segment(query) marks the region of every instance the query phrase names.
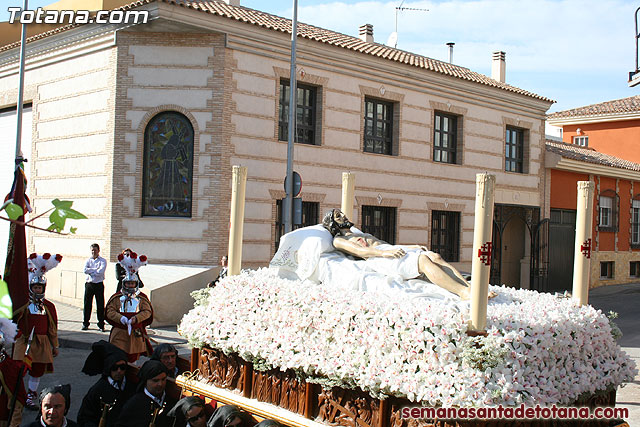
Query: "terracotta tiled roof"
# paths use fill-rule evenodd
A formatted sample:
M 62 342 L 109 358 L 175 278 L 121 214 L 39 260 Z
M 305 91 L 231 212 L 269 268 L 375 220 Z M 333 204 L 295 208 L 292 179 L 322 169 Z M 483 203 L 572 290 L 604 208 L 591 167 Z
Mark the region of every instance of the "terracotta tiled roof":
M 83 25 L 85 24 L 67 24 L 45 32 L 38 34 L 32 36 L 27 38 L 27 43 L 48 37 L 52 35 L 60 33 L 79 26 Z M 157 0 L 139 0 L 114 9 L 115 10 L 128 10 L 133 9 L 144 4 L 151 3 Z M 19 41 L 0 47 L 0 52 L 6 51 L 20 46 L 20 41 Z
M 493 87 L 548 102 L 556 102 L 550 99 L 492 79 L 487 76 L 470 70 L 466 68 L 375 43 L 368 43 L 358 38 L 299 22 L 297 29 L 299 37 L 305 38 L 327 44 L 413 66 L 457 78 Z M 210 0 L 139 0 L 124 6 L 118 9 L 129 9 L 156 1 L 172 4 L 216 15 L 281 32 L 291 34 L 291 20 L 264 12 L 240 6 L 232 6 L 220 1 Z M 28 41 L 36 40 L 72 28 L 77 25 L 70 25 L 32 37 Z M 17 43 L 0 48 L 1 51 L 17 47 Z
M 591 148 L 581 147 L 573 144 L 569 144 L 562 142 L 558 142 L 547 139 L 545 142 L 546 144 L 546 150 L 560 155 L 565 158 L 606 166 L 635 171 L 640 171 L 640 164 L 626 160 L 610 155 L 598 152 Z
M 602 115 L 611 115 L 629 113 L 640 112 L 640 95 L 609 101 L 568 110 L 553 113 L 548 115 L 548 118 L 552 120 L 556 119 L 578 117 Z

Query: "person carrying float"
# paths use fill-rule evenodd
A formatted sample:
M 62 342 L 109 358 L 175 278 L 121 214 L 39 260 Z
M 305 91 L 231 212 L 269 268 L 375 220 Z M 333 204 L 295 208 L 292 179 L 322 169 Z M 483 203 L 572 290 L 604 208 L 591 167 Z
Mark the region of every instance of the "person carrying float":
M 135 384 L 126 378 L 127 362 L 127 355 L 119 348 L 103 340 L 101 340 L 92 344 L 92 351 L 87 358 L 81 372 L 91 376 L 101 375 L 97 382 L 92 386 L 84 397 L 77 416 L 77 422 L 80 427 L 110 427 L 114 426 L 124 405 L 135 392 L 136 388 Z
M 149 298 L 139 290 L 139 281 L 137 272 L 140 267 L 147 264 L 147 258 L 144 254 L 139 257 L 132 251 L 129 256 L 119 255 L 118 262 L 126 271 L 122 289 L 110 297 L 105 309 L 105 319 L 112 327 L 109 339 L 110 343 L 120 348 L 127 354 L 129 362 L 135 362 L 142 355 L 148 356 L 153 352 L 145 328 L 153 322 L 153 309 Z
M 26 407 L 32 409 L 37 409 L 39 405 L 38 395 L 37 391 L 41 378 L 44 374 L 53 372 L 53 358 L 58 355 L 58 323 L 57 312 L 54 304 L 45 298 L 46 280 L 45 274 L 57 266 L 62 259 L 61 255 L 57 254 L 53 256 L 47 252 L 41 255 L 34 253 L 28 257 L 29 281 L 29 302 L 15 311 L 14 318 L 19 328 L 19 332 L 14 346 L 13 359 L 19 361 L 25 361 L 29 371 Z

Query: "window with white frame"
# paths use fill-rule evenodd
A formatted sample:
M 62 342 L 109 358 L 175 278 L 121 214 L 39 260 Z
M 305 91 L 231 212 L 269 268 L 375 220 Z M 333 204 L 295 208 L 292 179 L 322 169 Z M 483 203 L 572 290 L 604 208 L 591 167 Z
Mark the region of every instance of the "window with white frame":
M 631 244 L 635 246 L 640 246 L 640 199 L 637 200 L 633 199 L 632 202 L 632 208 L 631 239 Z
M 576 145 L 583 147 L 588 147 L 588 136 L 574 136 L 573 139 L 573 143 Z
M 599 201 L 599 224 L 600 228 L 608 228 L 613 226 L 612 220 L 613 202 L 613 198 L 605 196 L 600 196 Z
M 619 228 L 619 215 L 620 199 L 617 193 L 612 189 L 606 189 L 599 194 L 598 201 L 598 230 L 605 232 L 617 232 Z

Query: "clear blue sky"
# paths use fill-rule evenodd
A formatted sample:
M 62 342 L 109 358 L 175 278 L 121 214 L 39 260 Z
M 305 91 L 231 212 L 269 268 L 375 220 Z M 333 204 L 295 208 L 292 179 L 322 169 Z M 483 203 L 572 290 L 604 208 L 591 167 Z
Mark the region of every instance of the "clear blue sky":
M 455 42 L 454 63 L 484 74 L 490 75 L 491 53 L 500 49 L 506 52 L 507 69 L 506 78 L 507 83 L 556 100 L 549 112 L 557 111 L 640 94 L 640 87 L 630 89 L 627 84 L 628 72 L 635 68 L 634 12 L 640 3 L 620 0 L 459 0 L 417 1 L 405 0 L 403 7 L 425 9 L 429 11 L 402 11 L 398 13 L 398 48 L 441 60 L 448 60 L 447 42 Z M 298 21 L 356 36 L 359 26 L 366 23 L 374 24 L 374 37 L 377 42 L 385 43 L 395 28 L 396 9 L 403 1 L 358 1 L 298 0 Z M 293 1 L 273 0 L 241 0 L 242 5 L 290 18 Z M 54 2 L 53 0 L 30 0 L 29 10 Z M 23 2 L 19 0 L 4 1 L 7 6 L 22 6 Z M 0 14 L 0 20 L 8 20 L 8 13 L 4 7 Z

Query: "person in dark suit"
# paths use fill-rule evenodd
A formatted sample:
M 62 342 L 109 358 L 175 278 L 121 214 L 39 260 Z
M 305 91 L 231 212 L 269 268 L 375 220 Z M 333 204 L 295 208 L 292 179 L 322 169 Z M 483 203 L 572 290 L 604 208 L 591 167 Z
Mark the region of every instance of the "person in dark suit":
M 52 387 L 48 387 L 43 390 L 40 395 L 40 413 L 38 417 L 35 421 L 28 425 L 28 427 L 78 427 L 78 424 L 73 421 L 66 418 L 68 412 L 70 407 L 70 400 L 71 386 L 67 384 L 65 385 L 57 385 Z
M 208 419 L 205 401 L 198 397 L 194 396 L 183 397 L 169 412 L 169 416 L 175 417 L 175 422 L 174 427 L 206 427 L 207 419 Z
M 149 360 L 143 364 L 139 371 L 139 376 L 140 380 L 137 393 L 126 402 L 116 423 L 116 427 L 136 427 L 149 426 L 152 422 L 157 427 L 172 427 L 174 419 L 168 415 L 169 410 L 174 407 L 177 401 L 172 399 L 166 395 L 165 390 L 167 378 L 167 369 L 161 362 L 154 360 Z
M 243 411 L 238 407 L 234 405 L 223 405 L 225 406 L 218 407 L 207 422 L 207 427 L 248 427 L 255 424 L 255 422 L 251 422 L 251 418 L 249 414 Z
M 223 255 L 220 260 L 221 264 L 221 268 L 218 275 L 216 279 L 208 284 L 208 287 L 214 287 L 218 284 L 220 280 L 227 276 L 228 272 L 228 257 L 225 255 Z
M 167 369 L 169 378 L 176 378 L 180 372 L 176 365 L 178 354 L 178 350 L 171 344 L 167 343 L 163 343 L 156 346 L 150 358 L 152 360 L 157 360 L 163 363 Z
M 101 374 L 100 379 L 92 386 L 84 397 L 77 418 L 79 427 L 99 427 L 102 418 L 107 427 L 114 426 L 126 401 L 135 393 L 135 385 L 125 377 L 127 366 L 127 354 L 122 350 L 106 341 L 102 340 L 92 344 L 92 351 L 85 362 L 82 372 L 91 376 Z

